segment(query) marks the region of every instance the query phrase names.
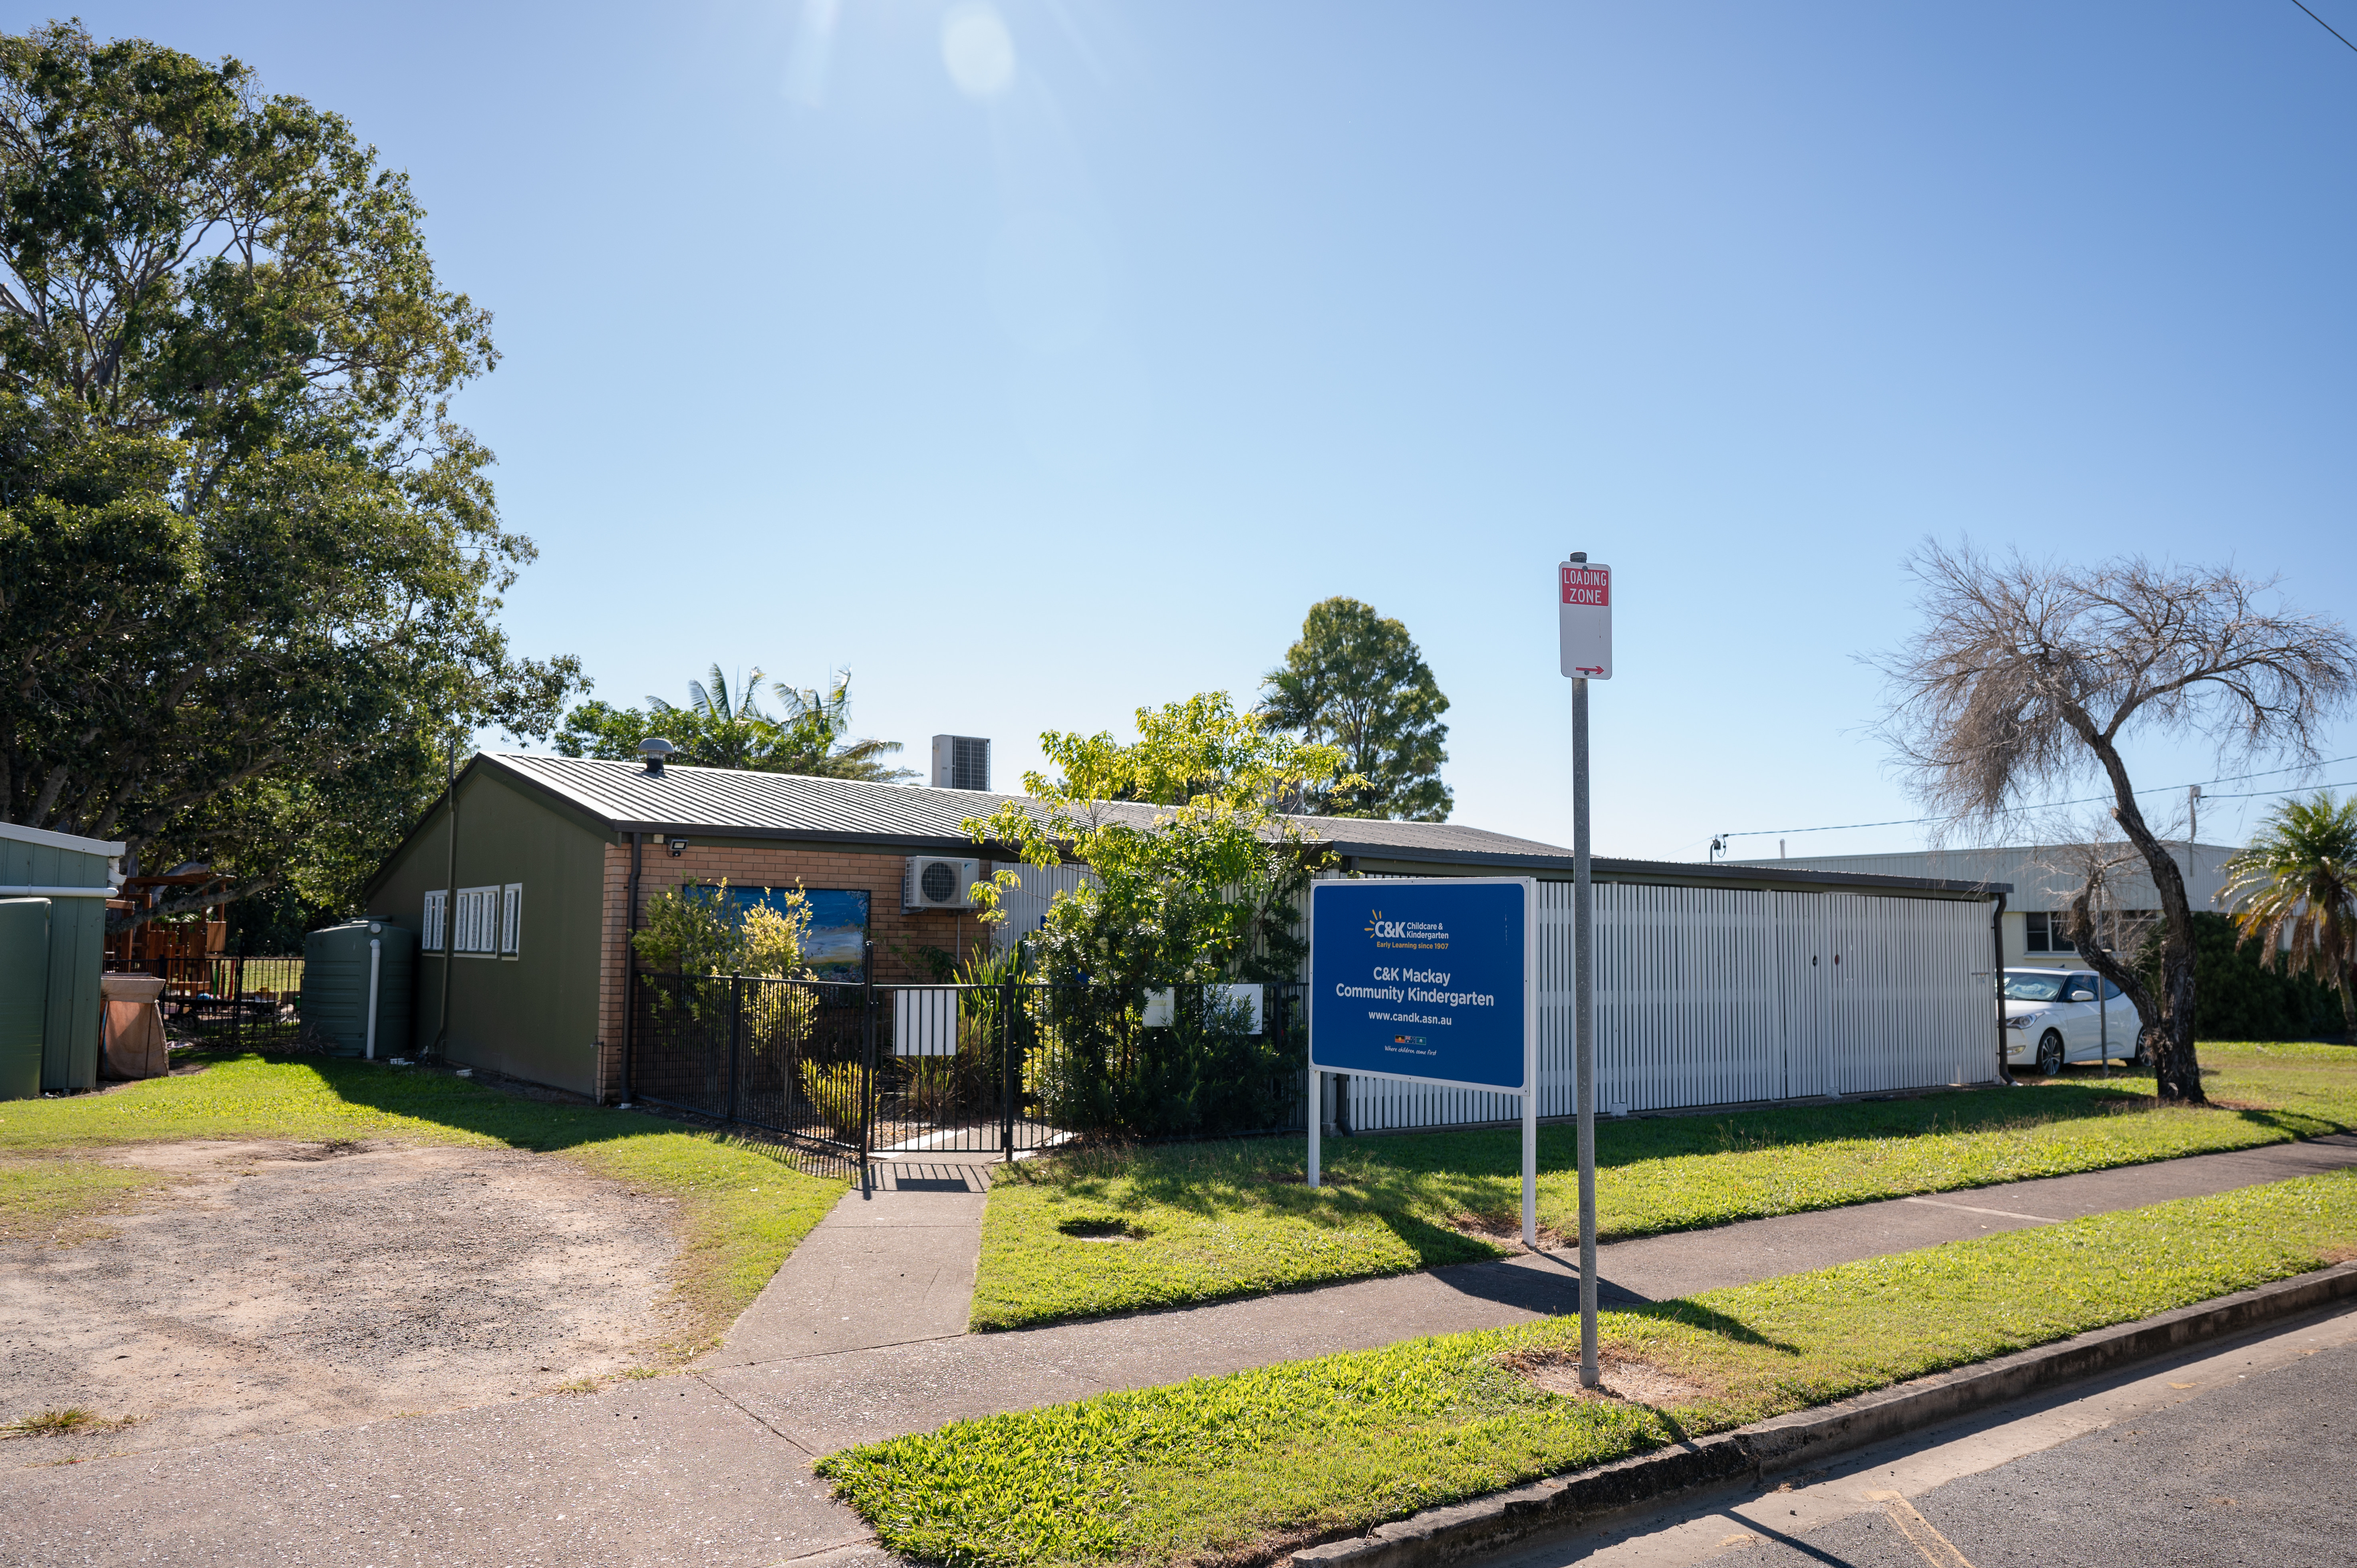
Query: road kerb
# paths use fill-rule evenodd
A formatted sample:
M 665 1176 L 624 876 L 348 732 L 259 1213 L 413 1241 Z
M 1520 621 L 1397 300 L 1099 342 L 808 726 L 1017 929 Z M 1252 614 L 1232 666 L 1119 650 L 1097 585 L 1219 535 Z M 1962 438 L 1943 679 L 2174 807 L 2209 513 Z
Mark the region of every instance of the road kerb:
M 2348 1263 L 2025 1351 L 1560 1477 L 1552 1477 L 1387 1523 L 1364 1535 L 1298 1549 L 1282 1560 L 1299 1568 L 1434 1568 L 1686 1492 L 1775 1477 L 1902 1434 L 2287 1318 L 2357 1295 L 2357 1263 Z

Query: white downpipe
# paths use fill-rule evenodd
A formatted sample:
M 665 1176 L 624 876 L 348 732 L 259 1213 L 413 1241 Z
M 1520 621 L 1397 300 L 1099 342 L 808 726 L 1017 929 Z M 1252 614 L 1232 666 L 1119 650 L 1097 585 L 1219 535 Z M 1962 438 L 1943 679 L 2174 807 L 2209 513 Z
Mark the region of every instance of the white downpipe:
M 379 983 L 382 952 L 382 939 L 372 939 L 371 942 L 371 961 L 367 1006 L 367 1015 L 364 1059 L 373 1060 L 378 1013 Z
M 15 885 L 0 886 L 0 897 L 83 897 L 110 898 L 115 896 L 115 889 L 105 886 L 73 886 Z

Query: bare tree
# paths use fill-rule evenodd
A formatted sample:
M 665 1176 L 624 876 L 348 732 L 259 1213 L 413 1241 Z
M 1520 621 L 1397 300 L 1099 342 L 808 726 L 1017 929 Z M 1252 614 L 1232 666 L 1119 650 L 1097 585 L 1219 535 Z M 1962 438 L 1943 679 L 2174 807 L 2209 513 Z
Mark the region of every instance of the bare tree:
M 2085 898 L 2072 907 L 2073 937 L 2090 965 L 2130 997 L 2163 1100 L 2204 1102 L 2194 1047 L 2194 949 L 2190 909 L 2180 868 L 2141 812 L 2120 746 L 2131 737 L 2205 737 L 2224 763 L 2265 757 L 2317 761 L 2317 730 L 2357 694 L 2357 647 L 2340 622 L 2273 603 L 2275 581 L 2252 581 L 2230 568 L 2177 568 L 2130 557 L 2084 568 L 2036 564 L 2016 553 L 2000 562 L 1970 548 L 1926 543 L 1910 560 L 1925 625 L 1903 647 L 1878 660 L 1891 691 L 1878 731 L 1899 753 L 1915 793 L 1959 831 L 1987 833 L 2022 819 L 2036 799 L 2097 774 L 2110 786 L 2113 819 L 2141 857 L 2158 892 L 2165 928 L 2159 993 L 2094 941 Z
M 2151 926 L 2147 915 L 2123 908 L 2120 890 L 2145 864 L 2143 854 L 2123 835 L 2112 813 L 2098 811 L 2083 816 L 2053 815 L 2042 846 L 2034 850 L 2028 863 L 2045 874 L 2049 893 L 2061 892 L 2066 902 L 2065 936 L 2083 957 L 2099 950 L 2108 955 L 2136 952 Z M 2183 817 L 2165 823 L 2149 823 L 2165 843 L 2176 837 Z M 2136 1051 L 2128 1053 L 2141 1060 L 2146 1047 L 2141 1028 Z

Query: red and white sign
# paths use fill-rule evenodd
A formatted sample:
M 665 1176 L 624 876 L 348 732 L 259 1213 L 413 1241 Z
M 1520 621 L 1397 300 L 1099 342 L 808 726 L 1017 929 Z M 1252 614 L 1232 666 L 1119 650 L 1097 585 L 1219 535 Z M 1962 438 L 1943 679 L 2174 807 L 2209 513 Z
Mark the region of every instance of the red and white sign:
M 1607 680 L 1611 677 L 1611 570 L 1608 564 L 1566 561 L 1559 564 L 1559 609 L 1561 673 L 1566 677 Z

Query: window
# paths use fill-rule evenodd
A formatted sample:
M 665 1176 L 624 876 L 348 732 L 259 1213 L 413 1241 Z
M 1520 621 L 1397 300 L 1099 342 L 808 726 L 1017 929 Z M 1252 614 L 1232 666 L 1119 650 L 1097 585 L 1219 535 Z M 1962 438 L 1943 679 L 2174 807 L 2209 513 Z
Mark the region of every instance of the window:
M 2052 1002 L 2060 1000 L 2065 977 L 2058 972 L 2008 971 L 2004 977 L 2003 993 L 2005 999 L 2011 1001 Z
M 2033 911 L 2027 914 L 2026 951 L 2068 953 L 2076 950 L 2067 934 L 2067 917 L 2062 914 Z
M 498 953 L 513 956 L 519 950 L 522 884 L 511 884 L 502 887 L 498 886 L 457 889 L 454 897 L 438 889 L 425 893 L 421 938 L 422 950 L 430 956 L 443 952 L 447 916 L 449 949 L 460 955 L 490 956 Z

